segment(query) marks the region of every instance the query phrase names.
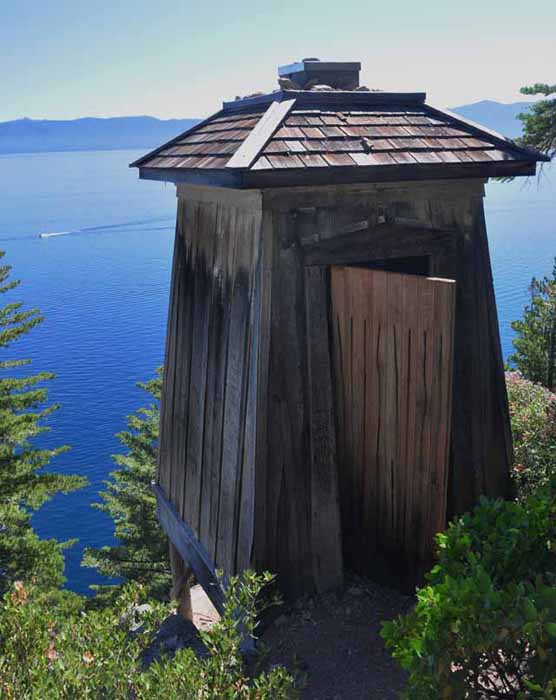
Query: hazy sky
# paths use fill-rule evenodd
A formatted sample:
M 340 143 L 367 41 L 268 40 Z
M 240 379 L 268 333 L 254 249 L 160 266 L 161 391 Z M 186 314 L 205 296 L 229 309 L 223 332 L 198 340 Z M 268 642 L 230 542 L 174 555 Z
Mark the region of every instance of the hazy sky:
M 162 117 L 201 117 L 220 107 L 222 99 L 275 87 L 276 66 L 313 55 L 325 60 L 358 60 L 362 62 L 362 82 L 377 89 L 426 90 L 430 102 L 443 106 L 454 106 L 487 98 L 508 102 L 524 99 L 517 90 L 524 84 L 556 81 L 556 2 L 552 0 L 525 2 L 490 0 L 440 0 L 364 2 L 360 0 L 281 0 L 277 2 L 242 0 L 198 3 L 161 0 L 0 0 L 0 121 L 22 117 L 53 118 L 147 114 Z

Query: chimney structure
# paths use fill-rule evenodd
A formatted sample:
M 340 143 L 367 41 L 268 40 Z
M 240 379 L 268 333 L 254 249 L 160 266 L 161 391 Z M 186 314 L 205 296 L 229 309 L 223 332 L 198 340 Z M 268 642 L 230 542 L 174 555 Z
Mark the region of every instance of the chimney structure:
M 281 85 L 283 81 L 291 81 L 290 89 L 308 90 L 317 86 L 328 86 L 333 89 L 350 91 L 359 88 L 359 74 L 361 67 L 361 62 L 327 62 L 321 61 L 317 58 L 306 58 L 301 61 L 291 64 L 278 67 L 279 82 Z

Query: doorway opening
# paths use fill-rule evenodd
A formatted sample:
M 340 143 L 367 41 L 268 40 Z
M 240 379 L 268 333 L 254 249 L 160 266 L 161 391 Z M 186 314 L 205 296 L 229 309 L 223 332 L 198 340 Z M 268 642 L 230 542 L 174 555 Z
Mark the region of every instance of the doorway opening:
M 384 582 L 413 585 L 431 564 L 434 550 L 434 535 L 445 527 L 451 414 L 453 336 L 455 301 L 455 282 L 426 277 L 427 258 L 407 258 L 331 268 L 331 311 L 339 485 L 344 562 L 353 571 Z
M 354 263 L 350 263 L 348 267 L 354 267 L 363 268 L 371 270 L 381 270 L 387 272 L 424 276 L 430 276 L 430 256 L 410 256 L 407 257 L 373 260 Z

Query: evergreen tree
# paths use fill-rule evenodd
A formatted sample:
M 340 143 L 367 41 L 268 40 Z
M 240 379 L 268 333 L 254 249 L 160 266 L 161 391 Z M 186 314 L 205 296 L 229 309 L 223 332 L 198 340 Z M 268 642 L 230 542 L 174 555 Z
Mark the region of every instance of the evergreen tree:
M 545 99 L 534 104 L 530 112 L 518 116 L 524 123 L 524 132 L 520 142 L 524 145 L 533 147 L 547 154 L 552 158 L 556 153 L 556 99 Z M 547 97 L 556 94 L 556 85 L 536 84 L 521 89 L 521 94 L 532 95 L 543 95 Z
M 511 355 L 509 359 L 517 368 L 525 378 L 543 385 L 552 391 L 556 391 L 556 258 L 551 277 L 545 277 L 540 280 L 533 278 L 531 284 L 531 304 L 525 308 L 523 319 L 512 323 L 512 327 L 518 334 L 514 341 L 515 353 Z
M 47 392 L 43 384 L 55 376 L 45 372 L 25 376 L 21 368 L 29 364 L 30 360 L 12 360 L 0 359 L 0 592 L 6 590 L 15 580 L 32 578 L 47 587 L 54 588 L 64 582 L 62 548 L 71 543 L 60 544 L 54 540 L 40 540 L 33 531 L 30 524 L 31 512 L 39 507 L 55 493 L 72 491 L 84 485 L 85 480 L 79 477 L 58 474 L 42 470 L 53 458 L 69 448 L 39 449 L 33 445 L 33 439 L 48 430 L 46 420 L 57 409 L 57 405 L 45 406 Z M 21 302 L 11 302 L 0 308 L 0 349 L 6 349 L 44 320 L 37 309 L 24 310 Z M 0 264 L 0 294 L 7 294 L 19 285 L 19 280 L 9 280 L 11 266 Z M 0 259 L 4 258 L 4 252 L 0 251 Z
M 150 394 L 154 402 L 130 415 L 127 420 L 128 429 L 116 435 L 128 452 L 112 456 L 119 469 L 111 473 L 111 480 L 105 482 L 106 488 L 101 494 L 102 502 L 93 506 L 110 515 L 115 523 L 115 534 L 119 541 L 118 545 L 86 549 L 82 565 L 95 567 L 104 575 L 142 583 L 150 594 L 159 598 L 167 597 L 171 583 L 171 574 L 168 555 L 168 542 L 156 518 L 156 501 L 150 485 L 155 476 L 159 425 L 159 405 L 162 383 L 162 370 L 158 369 L 156 378 L 138 385 Z

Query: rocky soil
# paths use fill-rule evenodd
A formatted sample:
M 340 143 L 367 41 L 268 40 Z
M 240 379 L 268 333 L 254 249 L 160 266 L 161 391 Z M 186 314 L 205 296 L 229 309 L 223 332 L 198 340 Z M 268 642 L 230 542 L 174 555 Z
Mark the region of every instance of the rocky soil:
M 381 587 L 363 579 L 354 578 L 347 581 L 342 592 L 301 599 L 294 606 L 285 609 L 263 633 L 262 639 L 269 647 L 268 664 L 283 664 L 298 676 L 302 689 L 302 698 L 308 700 L 385 700 L 398 698 L 405 682 L 405 675 L 392 660 L 380 636 L 380 623 L 408 610 L 413 603 L 413 599 L 395 591 Z
M 285 605 L 278 610 L 272 622 L 266 624 L 258 645 L 262 656 L 251 661 L 259 668 L 283 664 L 296 676 L 303 700 L 387 700 L 398 698 L 405 682 L 405 675 L 393 661 L 384 646 L 380 633 L 381 622 L 407 611 L 414 602 L 411 597 L 357 577 L 347 579 L 341 591 L 300 599 L 290 606 Z M 196 585 L 192 590 L 193 624 L 177 615 L 170 615 L 162 625 L 144 659 L 147 664 L 165 653 L 171 655 L 179 648 L 190 646 L 200 655 L 206 652 L 195 629 L 209 629 L 218 619 L 218 614 L 200 587 Z

